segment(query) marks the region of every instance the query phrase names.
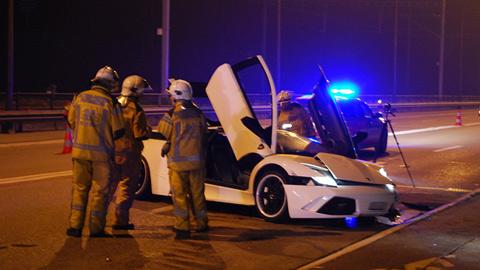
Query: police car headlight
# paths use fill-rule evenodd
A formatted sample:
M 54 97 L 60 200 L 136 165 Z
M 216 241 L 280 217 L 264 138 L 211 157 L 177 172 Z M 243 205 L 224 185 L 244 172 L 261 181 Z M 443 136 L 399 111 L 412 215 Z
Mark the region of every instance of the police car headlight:
M 383 176 L 388 178 L 388 176 L 386 170 L 384 168 L 380 168 L 379 171 L 379 173 Z
M 385 186 L 388 191 L 394 193 L 395 191 L 395 185 L 391 184 L 386 184 Z

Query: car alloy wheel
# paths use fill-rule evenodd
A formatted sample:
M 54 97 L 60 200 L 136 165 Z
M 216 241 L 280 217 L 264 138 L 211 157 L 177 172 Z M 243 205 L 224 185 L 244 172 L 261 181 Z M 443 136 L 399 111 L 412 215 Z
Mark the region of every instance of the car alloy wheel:
M 262 175 L 256 186 L 255 193 L 255 200 L 257 209 L 260 215 L 266 220 L 274 222 L 283 220 L 287 216 L 288 208 L 287 203 L 287 199 L 284 187 L 285 177 L 282 173 L 271 171 Z
M 135 197 L 137 199 L 147 199 L 151 194 L 150 178 L 149 173 L 149 169 L 148 164 L 145 158 L 142 156 L 140 169 L 140 173 L 138 179 L 137 186 L 136 184 Z

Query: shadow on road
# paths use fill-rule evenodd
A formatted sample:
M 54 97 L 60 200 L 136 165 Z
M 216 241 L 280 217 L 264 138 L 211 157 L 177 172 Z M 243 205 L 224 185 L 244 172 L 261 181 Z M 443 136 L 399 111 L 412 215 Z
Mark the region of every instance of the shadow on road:
M 111 241 L 112 238 L 74 238 L 68 237 L 65 241 L 63 246 L 55 255 L 53 259 L 48 265 L 39 269 L 129 269 L 134 269 L 141 268 L 147 263 L 147 259 L 143 256 L 135 239 L 130 235 L 123 235 L 120 237 L 115 237 L 114 241 Z

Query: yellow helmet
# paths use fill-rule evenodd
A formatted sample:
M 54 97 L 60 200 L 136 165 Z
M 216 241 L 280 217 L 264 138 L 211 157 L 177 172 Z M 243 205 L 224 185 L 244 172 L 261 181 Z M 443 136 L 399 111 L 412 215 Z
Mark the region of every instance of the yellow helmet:
M 291 93 L 289 91 L 284 90 L 280 91 L 280 92 L 277 97 L 279 103 L 290 102 L 292 98 Z

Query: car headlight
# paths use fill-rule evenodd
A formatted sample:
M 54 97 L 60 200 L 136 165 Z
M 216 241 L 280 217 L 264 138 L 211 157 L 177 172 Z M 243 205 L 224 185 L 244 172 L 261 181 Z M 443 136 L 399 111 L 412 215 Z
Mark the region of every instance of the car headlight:
M 387 190 L 393 193 L 395 192 L 395 185 L 391 184 L 386 184 L 385 186 Z
M 338 187 L 337 183 L 333 177 L 332 176 L 330 172 L 327 168 L 322 167 L 311 164 L 305 163 L 301 163 L 305 166 L 319 173 L 321 175 L 316 176 L 312 176 L 311 178 L 315 183 L 316 185 L 320 185 L 332 187 Z
M 331 176 L 325 175 L 323 176 L 313 176 L 312 179 L 317 183 L 321 185 L 332 187 L 338 187 L 337 183 L 336 182 Z

